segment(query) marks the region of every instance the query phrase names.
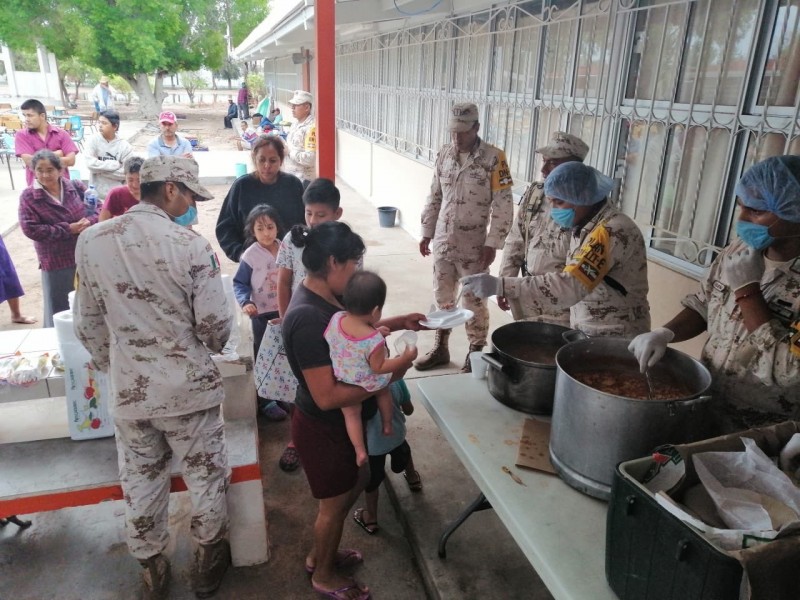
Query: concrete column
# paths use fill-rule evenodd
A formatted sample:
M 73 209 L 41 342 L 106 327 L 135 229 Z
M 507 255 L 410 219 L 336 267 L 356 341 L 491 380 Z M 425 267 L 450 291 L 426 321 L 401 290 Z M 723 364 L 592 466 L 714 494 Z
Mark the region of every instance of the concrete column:
M 19 97 L 19 93 L 16 78 L 16 69 L 15 69 L 13 53 L 9 47 L 2 45 L 4 46 L 0 46 L 0 55 L 4 64 L 7 77 L 7 81 L 11 97 Z

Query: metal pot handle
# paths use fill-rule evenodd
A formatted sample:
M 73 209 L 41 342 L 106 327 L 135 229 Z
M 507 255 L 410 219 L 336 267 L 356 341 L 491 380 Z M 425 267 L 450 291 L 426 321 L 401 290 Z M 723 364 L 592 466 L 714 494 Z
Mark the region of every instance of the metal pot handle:
M 712 396 L 707 395 L 685 400 L 677 400 L 668 402 L 667 405 L 668 413 L 670 417 L 677 415 L 679 411 L 685 411 L 692 412 L 696 410 L 698 406 L 712 400 Z
M 509 379 L 512 383 L 516 384 L 519 383 L 519 378 L 516 374 L 514 368 L 503 364 L 503 363 L 496 359 L 494 353 L 483 353 L 482 359 Z
M 585 340 L 590 338 L 590 336 L 584 332 L 580 330 L 575 329 L 571 329 L 564 332 L 560 335 L 565 343 L 571 343 L 576 341 Z

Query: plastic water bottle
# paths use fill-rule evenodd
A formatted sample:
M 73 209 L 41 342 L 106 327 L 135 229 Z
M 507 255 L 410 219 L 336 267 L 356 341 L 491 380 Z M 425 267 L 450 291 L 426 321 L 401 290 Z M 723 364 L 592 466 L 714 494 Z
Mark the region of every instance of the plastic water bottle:
M 85 192 L 84 197 L 85 210 L 86 216 L 91 216 L 96 215 L 99 197 L 94 185 L 90 185 L 87 191 Z

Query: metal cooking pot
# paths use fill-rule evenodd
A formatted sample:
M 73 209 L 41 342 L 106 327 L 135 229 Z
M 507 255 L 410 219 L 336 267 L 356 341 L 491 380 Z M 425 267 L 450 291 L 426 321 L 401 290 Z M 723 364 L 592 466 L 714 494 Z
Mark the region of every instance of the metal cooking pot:
M 711 377 L 707 369 L 692 357 L 670 348 L 665 355 L 649 372 L 653 381 L 679 381 L 691 391 L 686 397 L 673 400 L 634 399 L 599 391 L 575 379 L 573 374 L 583 371 L 606 370 L 641 378 L 638 362 L 627 348 L 630 340 L 596 337 L 567 344 L 556 353 L 557 373 L 550 444 L 551 463 L 565 482 L 579 491 L 601 499 L 609 499 L 614 469 L 619 462 L 646 456 L 658 445 L 687 443 L 712 436 L 711 396 L 705 395 L 711 384 Z
M 488 388 L 493 397 L 502 403 L 514 409 L 533 414 L 550 414 L 553 407 L 553 397 L 556 379 L 555 354 L 565 343 L 561 336 L 563 332 L 568 331 L 566 327 L 544 323 L 523 321 L 507 324 L 494 331 L 491 337 L 494 352 L 483 355 L 483 359 L 489 364 L 488 373 Z

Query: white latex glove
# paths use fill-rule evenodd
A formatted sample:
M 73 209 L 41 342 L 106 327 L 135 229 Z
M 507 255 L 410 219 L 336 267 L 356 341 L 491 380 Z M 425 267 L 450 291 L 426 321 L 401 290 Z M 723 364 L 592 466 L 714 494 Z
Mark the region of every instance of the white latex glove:
M 500 295 L 502 292 L 502 283 L 500 278 L 485 273 L 462 277 L 460 281 L 465 292 L 469 292 L 480 298 L 486 298 L 495 295 Z
M 750 245 L 728 256 L 723 266 L 723 277 L 725 282 L 735 291 L 752 283 L 760 283 L 762 277 L 765 269 L 764 257 L 762 251 L 754 249 Z
M 674 338 L 674 333 L 670 330 L 662 327 L 650 332 L 641 334 L 635 337 L 628 346 L 628 350 L 633 353 L 639 363 L 641 373 L 644 373 L 648 367 L 654 366 L 664 355 L 669 342 Z

